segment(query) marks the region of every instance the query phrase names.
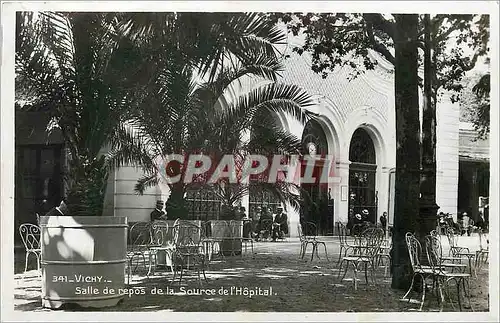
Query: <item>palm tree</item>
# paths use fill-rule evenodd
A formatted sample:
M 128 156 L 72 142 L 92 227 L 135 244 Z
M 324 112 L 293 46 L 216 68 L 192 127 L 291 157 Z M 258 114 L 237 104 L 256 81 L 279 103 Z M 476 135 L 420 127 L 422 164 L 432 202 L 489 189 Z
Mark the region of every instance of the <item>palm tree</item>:
M 232 57 L 239 61 L 247 60 L 251 53 L 263 53 L 275 55 L 273 44 L 282 40 L 284 36 L 265 23 L 258 14 L 204 14 L 182 13 L 149 14 L 59 13 L 55 12 L 33 13 L 18 13 L 17 26 L 16 61 L 16 105 L 19 109 L 48 110 L 53 118 L 52 126 L 60 128 L 69 151 L 70 163 L 68 200 L 74 215 L 88 215 L 101 214 L 108 173 L 111 165 L 102 152 L 105 147 L 119 142 L 122 122 L 137 111 L 130 112 L 130 107 L 142 108 L 137 102 L 145 102 L 143 95 L 161 95 L 161 93 L 151 93 L 151 80 L 160 80 L 165 67 L 181 59 L 189 69 L 196 68 L 201 72 L 214 76 L 225 62 L 225 58 Z M 184 88 L 183 80 L 169 78 L 171 91 Z M 164 124 L 174 132 L 180 127 L 173 124 Z
M 276 153 L 285 155 L 299 154 L 301 147 L 301 140 L 281 129 L 272 118 L 272 113 L 287 113 L 304 124 L 313 115 L 305 109 L 313 103 L 309 95 L 297 86 L 275 83 L 283 67 L 277 58 L 261 52 L 252 57 L 248 57 L 248 62 L 227 64 L 214 77 L 209 76 L 204 79 L 196 70 L 181 60 L 172 61 L 162 72 L 149 90 L 160 95 L 143 95 L 144 100 L 137 111 L 120 130 L 121 138 L 115 142 L 114 148 L 108 156 L 115 166 L 131 163 L 141 166 L 145 174 L 136 184 L 136 191 L 142 193 L 148 187 L 156 185 L 161 181 L 165 156 L 173 154 L 180 154 L 186 156 L 203 153 L 209 156 L 215 167 L 225 155 L 232 155 L 236 161 L 242 161 L 248 154 L 259 154 L 269 156 Z M 208 189 L 217 194 L 225 206 L 231 206 L 251 189 L 270 192 L 282 201 L 291 203 L 295 207 L 299 206 L 298 186 L 283 181 L 268 183 L 259 180 L 248 183 L 232 183 L 226 178 L 213 183 L 206 181 L 214 169 L 211 169 L 206 177 L 201 176 L 193 183 L 186 183 L 182 180 L 175 183 L 169 183 L 170 191 L 168 213 L 174 217 L 184 217 L 188 214 L 184 208 L 184 196 L 186 191 L 194 189 Z M 248 80 L 256 77 L 268 82 L 236 97 L 233 94 L 249 84 Z M 171 174 L 185 176 L 186 162 L 173 163 L 169 162 L 167 171 Z M 245 141 L 245 134 L 252 133 Z
M 66 146 L 69 150 L 69 163 L 70 171 L 66 176 L 70 188 L 67 197 L 72 215 L 98 215 L 102 213 L 103 201 L 107 180 L 107 171 L 105 167 L 105 160 L 102 150 L 113 135 L 128 97 L 125 82 L 115 77 L 117 72 L 126 75 L 135 72 L 131 67 L 136 64 L 126 64 L 119 52 L 119 42 L 109 16 L 104 14 L 88 13 L 75 14 L 43 12 L 39 13 L 25 12 L 17 14 L 18 34 L 16 48 L 16 104 L 19 109 L 48 111 L 53 119 L 47 129 L 59 128 L 65 140 Z

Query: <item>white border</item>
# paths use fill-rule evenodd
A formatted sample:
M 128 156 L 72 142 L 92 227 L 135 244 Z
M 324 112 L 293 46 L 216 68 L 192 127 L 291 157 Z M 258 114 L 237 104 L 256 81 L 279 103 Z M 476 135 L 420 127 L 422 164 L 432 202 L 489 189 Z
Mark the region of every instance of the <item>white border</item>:
M 360 1 L 347 2 L 343 1 L 209 1 L 204 2 L 186 1 L 159 2 L 151 1 L 116 1 L 100 2 L 96 1 L 50 2 L 12 2 L 2 1 L 1 15 L 2 31 L 2 72 L 0 129 L 1 129 L 0 145 L 1 217 L 1 283 L 2 321 L 101 321 L 118 320 L 126 322 L 137 321 L 199 321 L 201 317 L 207 321 L 292 321 L 296 322 L 309 321 L 377 321 L 381 322 L 396 321 L 488 321 L 495 322 L 500 320 L 498 308 L 498 224 L 498 199 L 493 198 L 499 194 L 498 165 L 499 161 L 498 146 L 499 126 L 498 99 L 498 33 L 499 29 L 498 16 L 498 2 L 488 1 Z M 288 12 L 380 12 L 381 8 L 391 8 L 386 12 L 397 13 L 412 13 L 426 11 L 430 13 L 489 13 L 491 17 L 491 80 L 493 89 L 491 96 L 490 175 L 490 207 L 492 216 L 490 220 L 491 235 L 490 242 L 490 313 L 419 313 L 415 312 L 395 313 L 227 313 L 199 313 L 109 312 L 92 312 L 91 316 L 80 313 L 56 312 L 13 312 L 13 262 L 14 166 L 14 62 L 15 10 L 103 11 L 283 11 L 283 7 Z

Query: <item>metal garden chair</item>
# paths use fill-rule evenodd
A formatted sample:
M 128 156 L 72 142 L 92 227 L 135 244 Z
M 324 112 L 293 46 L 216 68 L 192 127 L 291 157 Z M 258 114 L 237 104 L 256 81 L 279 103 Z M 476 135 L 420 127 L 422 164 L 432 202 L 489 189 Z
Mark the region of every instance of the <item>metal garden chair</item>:
M 172 259 L 174 268 L 174 276 L 172 280 L 174 283 L 177 271 L 176 268 L 180 267 L 180 273 L 179 284 L 182 280 L 184 269 L 190 270 L 194 266 L 196 269 L 198 276 L 198 280 L 200 284 L 202 283 L 200 273 L 201 271 L 206 282 L 207 280 L 205 272 L 207 261 L 207 257 L 202 242 L 202 231 L 200 227 L 194 224 L 187 222 L 179 222 L 173 227 L 174 237 L 174 250 L 172 255 Z
M 303 224 L 299 223 L 298 226 L 299 237 L 301 242 L 300 257 L 303 259 L 307 250 L 307 246 L 310 244 L 312 245 L 311 260 L 312 261 L 315 254 L 319 259 L 318 245 L 323 245 L 325 252 L 325 258 L 329 261 L 327 253 L 326 243 L 317 239 L 317 228 L 315 224 L 311 222 L 304 222 Z
M 384 238 L 384 231 L 380 228 L 368 228 L 362 235 L 358 245 L 354 248 L 352 253 L 342 258 L 339 268 L 339 276 L 343 265 L 346 262 L 346 267 L 341 281 L 345 277 L 350 264 L 352 264 L 354 273 L 354 287 L 357 291 L 357 274 L 360 265 L 364 265 L 364 268 L 366 284 L 368 284 L 368 268 L 370 268 L 370 275 L 373 283 L 375 282 L 374 275 L 376 262 L 377 262 L 381 244 Z
M 347 226 L 342 223 L 343 222 L 338 222 L 336 223 L 340 246 L 339 257 L 337 262 L 337 266 L 339 265 L 342 259 L 342 257 L 345 257 L 349 251 L 354 249 L 355 245 L 348 242 L 348 236 L 349 238 Z
M 451 272 L 447 271 L 445 266 L 443 266 L 442 248 L 440 240 L 437 237 L 429 235 L 425 239 L 427 258 L 429 262 L 429 265 L 433 272 L 434 277 L 435 277 L 440 296 L 441 304 L 440 310 L 443 309 L 444 298 L 443 294 L 442 287 L 448 287 L 450 281 L 454 281 L 457 289 L 457 298 L 460 311 L 462 310 L 462 304 L 460 294 L 461 289 L 467 297 L 469 302 L 469 306 L 472 308 L 470 301 L 469 282 L 470 274 L 461 272 Z M 450 302 L 454 308 L 454 306 L 448 292 Z
M 19 230 L 23 244 L 24 245 L 26 254 L 25 259 L 25 267 L 24 272 L 27 272 L 28 261 L 31 254 L 35 255 L 37 262 L 37 270 L 41 269 L 40 268 L 41 249 L 40 240 L 41 231 L 39 226 L 32 224 L 26 223 L 20 225 Z

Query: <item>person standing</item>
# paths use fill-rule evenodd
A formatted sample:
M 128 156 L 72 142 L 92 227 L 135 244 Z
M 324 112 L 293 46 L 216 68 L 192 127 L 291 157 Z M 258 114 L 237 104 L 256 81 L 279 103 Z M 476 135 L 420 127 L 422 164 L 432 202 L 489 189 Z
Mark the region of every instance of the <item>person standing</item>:
M 380 218 L 380 222 L 382 227 L 384 231 L 384 235 L 386 234 L 387 226 L 387 212 L 384 211 L 381 217 Z
M 350 208 L 349 211 L 348 216 L 348 220 L 346 228 L 350 231 L 352 230 L 354 223 L 355 219 L 354 216 L 354 212 L 353 208 Z
M 486 231 L 490 230 L 489 229 L 489 202 L 487 202 L 487 203 L 484 207 L 484 212 L 483 214 L 484 218 L 484 222 L 483 229 Z
M 163 206 L 164 204 L 162 200 L 158 200 L 156 203 L 155 209 L 150 213 L 150 220 L 152 221 L 161 220 L 165 220 L 167 219 L 166 214 L 163 209 Z

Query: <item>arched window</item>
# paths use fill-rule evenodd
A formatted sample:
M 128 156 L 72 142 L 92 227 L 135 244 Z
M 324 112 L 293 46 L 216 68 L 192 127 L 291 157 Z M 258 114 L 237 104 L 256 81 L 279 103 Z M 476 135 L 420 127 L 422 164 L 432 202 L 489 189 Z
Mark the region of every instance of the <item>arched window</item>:
M 328 184 L 319 182 L 316 183 L 302 183 L 301 187 L 304 193 L 303 197 L 303 203 L 301 206 L 301 217 L 303 221 L 312 222 L 316 224 L 318 234 L 323 235 L 333 235 L 333 225 L 334 221 L 333 206 L 329 206 L 330 200 L 328 194 Z M 322 171 L 322 158 L 329 154 L 327 138 L 322 126 L 317 120 L 309 120 L 305 126 L 302 136 L 302 154 L 314 156 L 319 159 L 312 173 L 313 178 L 320 179 Z M 304 161 L 301 167 L 301 175 L 303 175 L 308 164 Z
M 376 159 L 374 146 L 370 136 L 367 131 L 359 127 L 354 133 L 351 140 L 349 151 L 349 159 L 351 162 L 355 162 L 371 164 L 376 164 Z
M 349 208 L 355 214 L 362 214 L 363 209 L 368 211 L 368 216 L 363 216 L 363 220 L 371 221 L 376 224 L 377 214 L 377 194 L 375 189 L 376 171 L 376 156 L 373 142 L 370 136 L 366 130 L 359 128 L 354 133 L 350 142 L 349 155 L 350 164 L 349 177 L 349 190 L 350 194 L 349 203 Z

